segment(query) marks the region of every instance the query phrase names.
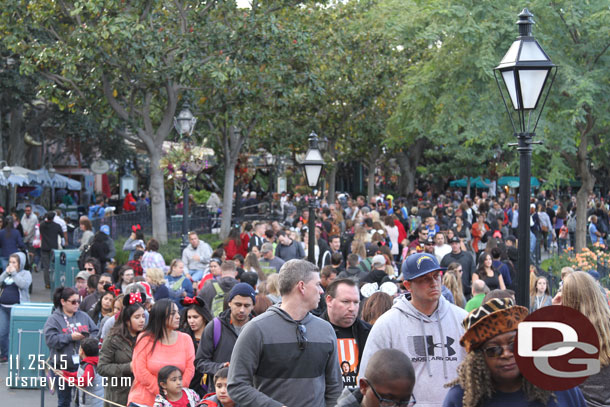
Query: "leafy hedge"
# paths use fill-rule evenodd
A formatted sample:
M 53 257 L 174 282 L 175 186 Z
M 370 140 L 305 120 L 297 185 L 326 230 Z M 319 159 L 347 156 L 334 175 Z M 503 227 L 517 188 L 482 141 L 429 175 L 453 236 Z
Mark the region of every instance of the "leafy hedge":
M 180 244 L 182 239 L 178 238 L 173 238 L 168 240 L 168 244 L 161 245 L 159 251 L 164 257 L 166 264 L 170 264 L 173 259 L 181 257 Z M 115 259 L 119 265 L 124 264 L 128 261 L 129 253 L 122 250 L 124 244 L 127 238 L 120 238 L 115 241 L 116 255 Z M 198 237 L 209 244 L 214 250 L 222 241 L 217 234 L 203 234 Z

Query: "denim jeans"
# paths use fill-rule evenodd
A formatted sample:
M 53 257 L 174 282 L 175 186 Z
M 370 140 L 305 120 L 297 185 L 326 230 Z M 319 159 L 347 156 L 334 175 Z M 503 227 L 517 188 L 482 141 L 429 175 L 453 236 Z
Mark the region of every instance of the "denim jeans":
M 10 307 L 0 306 L 0 353 L 2 356 L 9 357 L 9 344 L 10 322 L 10 315 L 11 309 Z
M 190 275 L 193 281 L 200 281 L 203 277 L 204 276 L 204 272 L 201 270 L 188 270 L 188 272 Z
M 63 390 L 59 383 L 59 377 L 55 376 L 57 381 L 55 385 L 56 387 L 56 391 L 58 398 L 58 407 L 70 407 L 73 398 L 72 391 L 73 387 L 68 385 L 67 380 L 63 385 Z
M 41 253 L 41 267 L 44 275 L 44 279 L 45 285 L 49 286 L 50 284 L 50 261 L 52 253 L 52 251 L 43 250 Z

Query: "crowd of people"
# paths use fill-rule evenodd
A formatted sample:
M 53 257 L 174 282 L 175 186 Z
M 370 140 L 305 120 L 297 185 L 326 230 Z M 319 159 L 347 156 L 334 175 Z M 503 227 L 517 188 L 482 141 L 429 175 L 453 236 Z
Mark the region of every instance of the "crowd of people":
M 610 380 L 610 310 L 607 291 L 599 282 L 600 275 L 567 268 L 562 271 L 560 288 L 552 286 L 551 275 L 533 265 L 530 275 L 530 310 L 515 305 L 518 206 L 504 195 L 470 198 L 448 193 L 432 201 L 423 196 L 413 202 L 388 196 L 340 198 L 334 203 L 321 202 L 315 213 L 306 207 L 299 211 L 289 197 L 283 221 L 245 223 L 233 229 L 220 246 L 212 247 L 192 231 L 180 258 L 165 259 L 159 241 L 145 238 L 137 224 L 122 249 L 130 255 L 126 265 L 112 263 L 114 244 L 106 230 L 93 231 L 88 217 L 81 217 L 77 242 L 84 253 L 82 271 L 77 274 L 74 287 L 58 287 L 54 293 L 54 312 L 43 328 L 54 374 L 72 384 L 58 390 L 58 406 L 67 406 L 77 397 L 80 405 L 101 406 L 104 400 L 126 406 L 411 406 L 479 406 L 512 405 L 561 406 L 610 405 L 610 390 L 603 384 Z M 557 303 L 585 313 L 595 327 L 601 344 L 599 356 L 602 370 L 579 387 L 563 392 L 550 392 L 539 388 L 525 379 L 514 362 L 513 344 L 517 326 L 530 312 Z M 576 208 L 544 195 L 531 202 L 531 229 L 535 247 L 568 247 L 571 233 L 562 234 Z M 6 269 L 0 276 L 4 289 L 0 297 L 0 335 L 11 306 L 26 300 L 31 279 L 24 254 L 8 256 Z M 27 232 L 22 219 L 22 245 L 41 240 L 41 269 L 48 274 L 47 253 L 67 237 L 52 212 Z M 603 205 L 593 204 L 591 218 L 603 240 Z M 315 216 L 315 230 L 308 230 L 309 216 Z M 315 247 L 309 247 L 309 233 L 315 233 Z M 5 340 L 0 342 L 2 357 L 6 354 Z M 315 263 L 305 261 L 312 249 Z

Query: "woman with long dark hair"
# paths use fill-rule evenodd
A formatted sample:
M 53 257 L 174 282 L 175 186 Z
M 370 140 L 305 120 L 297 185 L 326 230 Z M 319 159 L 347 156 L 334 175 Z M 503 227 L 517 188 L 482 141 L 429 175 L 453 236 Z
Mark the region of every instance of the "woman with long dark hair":
M 132 360 L 133 350 L 136 343 L 137 335 L 145 329 L 145 311 L 142 304 L 147 299 L 144 294 L 137 295 L 133 293 L 123 296 L 123 308 L 116 323 L 105 339 L 101 350 L 97 369 L 99 374 L 111 378 L 117 378 L 113 385 L 105 387 L 104 399 L 126 406 L 130 388 L 133 381 Z M 103 407 L 111 407 L 110 403 L 105 403 Z
M 88 311 L 88 314 L 96 325 L 97 325 L 100 332 L 103 325 L 107 318 L 114 316 L 114 300 L 116 297 L 114 291 L 108 290 L 102 294 L 92 310 Z M 114 288 L 112 285 L 111 287 L 113 290 Z
M 180 331 L 185 333 L 191 337 L 195 349 L 197 351 L 205 326 L 213 320 L 213 316 L 206 306 L 204 300 L 199 297 L 187 298 L 179 300 L 183 307 L 181 314 L 181 318 Z M 190 383 L 189 388 L 195 390 L 202 398 L 207 392 L 207 388 L 202 387 L 202 383 L 203 373 L 196 371 L 193 378 Z
M 479 279 L 483 280 L 489 288 L 491 290 L 498 289 L 505 290 L 506 288 L 503 278 L 500 272 L 493 267 L 493 260 L 490 254 L 484 252 L 480 254 L 477 270 L 472 277 L 472 282 L 473 282 Z
M 80 362 L 78 354 L 81 340 L 89 336 L 98 337 L 98 327 L 86 313 L 79 310 L 80 296 L 74 289 L 69 287 L 60 287 L 55 290 L 53 297 L 54 310 L 51 316 L 47 319 L 43 330 L 46 343 L 49 349 L 50 364 L 54 369 L 76 372 Z M 57 386 L 58 407 L 70 407 L 71 397 L 71 386 Z
M 176 366 L 183 372 L 183 379 L 185 383 L 190 383 L 194 375 L 194 366 L 195 352 L 191 337 L 183 332 L 179 332 L 180 317 L 177 305 L 169 299 L 162 299 L 154 304 L 151 310 L 147 328 L 138 338 L 133 355 L 133 370 L 135 379 L 128 398 L 128 403 L 143 404 L 149 406 L 153 405 L 155 397 L 159 392 L 156 378 L 161 368 L 169 364 Z

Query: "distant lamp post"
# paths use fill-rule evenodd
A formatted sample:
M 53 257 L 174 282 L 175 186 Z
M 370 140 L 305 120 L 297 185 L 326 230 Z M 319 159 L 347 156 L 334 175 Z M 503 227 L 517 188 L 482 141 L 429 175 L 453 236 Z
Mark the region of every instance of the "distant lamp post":
M 6 181 L 6 206 L 7 210 L 9 206 L 9 195 L 10 187 L 8 181 L 9 176 L 10 178 L 11 172 L 11 167 L 9 167 L 7 162 L 3 160 L 0 161 L 0 166 L 2 166 L 2 173 Z M 4 164 L 3 166 L 1 165 Z
M 174 117 L 174 125 L 175 129 L 178 133 L 183 141 L 187 144 L 191 142 L 190 138 L 194 130 L 197 119 L 190 110 L 188 103 L 185 103 L 182 109 L 177 117 Z M 182 169 L 183 185 L 183 198 L 182 231 L 182 241 L 180 246 L 182 251 L 188 246 L 189 204 L 189 197 L 190 193 L 187 175 L 187 169 L 185 165 Z
M 319 140 L 318 136 L 313 132 L 309 135 L 309 148 L 304 159 L 303 164 L 304 169 L 308 185 L 312 189 L 316 187 L 318 183 L 322 169 L 325 164 L 318 144 Z M 311 199 L 309 203 L 308 236 L 308 261 L 315 264 L 315 199 Z
M 516 298 L 518 304 L 529 308 L 529 275 L 530 219 L 531 161 L 533 139 L 537 125 L 557 72 L 557 68 L 536 40 L 532 34 L 533 16 L 526 7 L 519 15 L 519 19 L 516 23 L 519 27 L 519 35 L 494 71 L 495 78 L 512 125 L 514 133 L 518 140 L 517 147 L 520 156 L 518 236 L 518 259 L 517 288 Z M 505 90 L 508 94 L 513 110 L 508 107 L 503 89 L 496 72 L 500 73 Z M 539 108 L 539 103 L 546 87 L 546 95 Z M 517 113 L 517 119 L 513 120 L 513 112 Z M 546 86 L 550 77 L 550 84 Z
M 266 164 L 269 169 L 269 192 L 270 202 L 273 200 L 272 196 L 274 188 L 274 168 L 276 160 L 275 156 L 272 153 L 268 152 L 265 155 L 265 160 Z

